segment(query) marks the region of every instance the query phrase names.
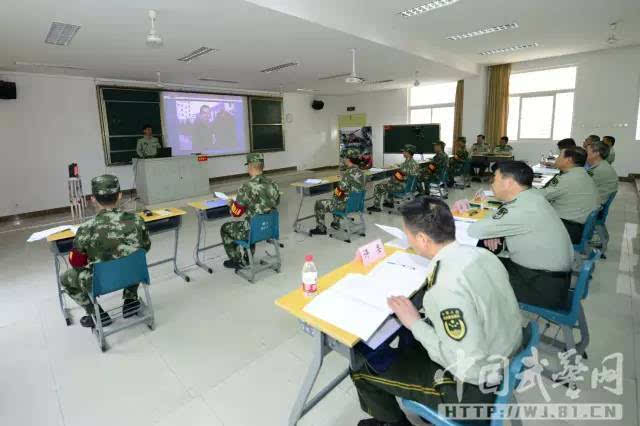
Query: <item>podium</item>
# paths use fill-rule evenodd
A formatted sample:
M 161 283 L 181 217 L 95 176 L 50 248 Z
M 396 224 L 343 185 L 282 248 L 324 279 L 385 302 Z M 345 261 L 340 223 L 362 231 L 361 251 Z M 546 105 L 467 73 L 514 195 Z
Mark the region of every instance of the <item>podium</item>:
M 206 161 L 202 162 L 195 156 L 178 156 L 178 157 L 144 159 L 133 159 L 133 168 L 137 194 L 145 205 L 153 204 L 206 195 L 210 194 L 208 167 Z

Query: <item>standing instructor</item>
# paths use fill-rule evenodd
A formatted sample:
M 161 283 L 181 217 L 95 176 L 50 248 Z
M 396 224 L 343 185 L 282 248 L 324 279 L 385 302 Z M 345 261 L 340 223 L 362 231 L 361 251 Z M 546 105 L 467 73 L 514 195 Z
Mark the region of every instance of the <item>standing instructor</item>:
M 144 136 L 137 140 L 136 153 L 137 151 L 138 158 L 149 158 L 156 157 L 161 146 L 159 141 L 157 137 L 152 136 L 152 126 L 146 123 L 143 127 L 143 132 Z

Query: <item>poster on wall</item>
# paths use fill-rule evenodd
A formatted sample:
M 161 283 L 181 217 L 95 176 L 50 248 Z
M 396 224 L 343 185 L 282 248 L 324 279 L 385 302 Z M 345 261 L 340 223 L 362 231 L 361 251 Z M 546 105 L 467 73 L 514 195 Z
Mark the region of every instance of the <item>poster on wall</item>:
M 340 129 L 340 144 L 339 149 L 340 155 L 340 159 L 344 158 L 345 153 L 347 149 L 356 149 L 360 154 L 360 163 L 359 165 L 361 169 L 368 169 L 373 166 L 372 143 L 372 129 L 369 125 L 364 127 L 354 128 L 344 128 Z

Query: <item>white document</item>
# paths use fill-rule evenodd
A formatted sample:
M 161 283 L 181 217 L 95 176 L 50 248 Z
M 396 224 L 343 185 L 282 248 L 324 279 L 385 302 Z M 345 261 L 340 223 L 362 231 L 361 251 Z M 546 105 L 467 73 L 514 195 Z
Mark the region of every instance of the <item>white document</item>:
M 384 244 L 386 245 L 400 249 L 405 250 L 409 249 L 410 245 L 408 241 L 399 239 L 396 238 Z
M 217 198 L 225 200 L 229 200 L 230 198 L 225 194 L 221 192 L 214 192 L 214 194 Z
M 171 211 L 167 209 L 160 209 L 156 210 L 153 210 L 153 214 L 159 216 L 167 216 L 171 214 Z
M 463 221 L 455 219 L 456 233 L 456 241 L 462 245 L 477 246 L 479 240 L 471 237 L 468 234 L 468 229 L 471 224 L 470 222 Z
M 388 169 L 380 168 L 375 168 L 373 167 L 369 169 L 371 173 L 372 172 L 382 172 L 387 170 Z
M 387 319 L 371 337 L 371 338 L 364 343 L 372 349 L 376 349 L 385 341 L 402 327 L 402 324 L 394 317 L 388 317 Z
M 62 232 L 66 230 L 70 230 L 74 232 L 74 235 L 77 230 L 78 226 L 68 225 L 64 225 L 33 233 L 28 239 L 27 242 L 31 242 L 41 240 L 46 238 L 52 235 Z
M 494 197 L 495 195 L 493 191 L 489 190 L 484 190 L 483 193 L 486 197 Z
M 313 185 L 315 184 L 319 184 L 325 182 L 321 179 L 319 179 L 309 178 L 304 181 L 305 184 Z
M 536 165 L 532 167 L 534 173 L 542 174 L 547 175 L 554 175 L 558 173 L 558 169 L 553 168 L 545 167 L 540 164 Z
M 391 235 L 399 240 L 407 242 L 407 246 L 408 248 L 408 239 L 405 233 L 400 229 L 395 227 L 378 224 L 375 225 L 379 227 L 379 228 Z

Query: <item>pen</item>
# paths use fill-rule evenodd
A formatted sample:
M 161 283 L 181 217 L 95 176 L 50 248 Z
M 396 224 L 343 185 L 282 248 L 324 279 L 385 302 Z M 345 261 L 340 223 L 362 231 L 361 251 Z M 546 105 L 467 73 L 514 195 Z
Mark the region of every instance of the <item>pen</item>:
M 406 268 L 408 268 L 412 270 L 414 270 L 417 268 L 407 265 L 405 265 L 393 262 L 387 261 L 386 263 L 399 266 Z

